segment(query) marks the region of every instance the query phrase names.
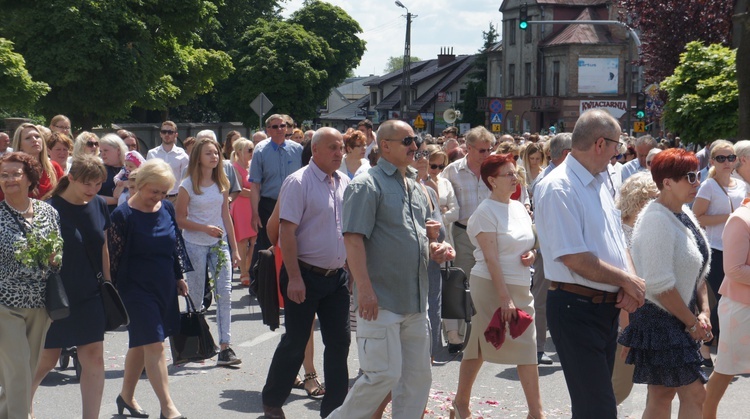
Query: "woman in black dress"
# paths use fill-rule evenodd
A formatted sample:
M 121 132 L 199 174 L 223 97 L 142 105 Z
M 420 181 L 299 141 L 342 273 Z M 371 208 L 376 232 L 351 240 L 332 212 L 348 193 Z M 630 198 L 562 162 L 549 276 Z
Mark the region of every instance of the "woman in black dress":
M 60 227 L 63 240 L 63 264 L 60 272 L 70 303 L 70 316 L 53 322 L 49 329 L 34 379 L 32 392 L 36 391 L 40 383 L 56 364 L 63 348 L 76 346 L 82 373 L 80 378 L 83 418 L 98 418 L 104 385 L 103 341 L 105 329 L 104 311 L 99 290 L 98 274 L 103 274 L 105 281 L 110 279 L 108 266 L 109 260 L 105 238 L 105 231 L 111 222 L 105 201 L 97 194 L 106 176 L 104 167 L 97 157 L 86 156 L 74 160 L 68 176 L 61 179 L 48 202 L 60 215 Z

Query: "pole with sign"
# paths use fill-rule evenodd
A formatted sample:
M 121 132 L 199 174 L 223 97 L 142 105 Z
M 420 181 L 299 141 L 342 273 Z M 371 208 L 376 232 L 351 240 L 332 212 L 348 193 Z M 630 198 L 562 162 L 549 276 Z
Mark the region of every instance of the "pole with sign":
M 273 106 L 272 102 L 268 98 L 265 94 L 261 92 L 250 104 L 251 108 L 259 115 L 260 124 L 259 126 L 262 130 L 264 126 L 263 122 L 263 118 L 270 110 Z

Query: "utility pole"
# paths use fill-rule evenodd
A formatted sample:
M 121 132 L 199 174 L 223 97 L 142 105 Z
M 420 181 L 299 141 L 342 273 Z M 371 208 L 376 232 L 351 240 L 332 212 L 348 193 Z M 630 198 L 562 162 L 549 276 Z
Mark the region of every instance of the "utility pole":
M 404 54 L 402 72 L 401 95 L 401 119 L 407 120 L 407 114 L 410 108 L 410 101 L 411 95 L 410 88 L 411 84 L 410 79 L 410 51 L 411 43 L 410 41 L 411 35 L 410 35 L 412 18 L 417 16 L 412 15 L 401 1 L 397 0 L 394 3 L 407 11 L 406 18 L 406 29 Z

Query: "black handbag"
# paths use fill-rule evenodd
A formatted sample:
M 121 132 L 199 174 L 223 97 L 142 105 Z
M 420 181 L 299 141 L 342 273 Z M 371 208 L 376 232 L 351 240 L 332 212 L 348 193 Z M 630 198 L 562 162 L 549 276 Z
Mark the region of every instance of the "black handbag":
M 104 280 L 103 276 L 101 263 L 94 263 L 97 259 L 93 257 L 85 243 L 83 244 L 92 269 L 97 272 L 97 279 L 99 283 L 100 293 L 104 309 L 105 325 L 105 331 L 114 331 L 120 327 L 129 325 L 129 316 L 119 293 L 112 282 Z
M 58 272 L 50 271 L 46 280 L 46 285 L 45 306 L 50 319 L 54 321 L 64 319 L 70 315 L 70 306 L 68 298 L 63 285 L 62 279 Z
M 205 360 L 217 355 L 218 351 L 203 312 L 196 310 L 193 302 L 189 295 L 186 296 L 187 304 L 187 311 L 181 315 L 179 332 L 169 337 L 173 364 L 178 365 Z
M 471 297 L 467 275 L 462 269 L 446 262 L 444 266 L 441 270 L 442 284 L 442 304 L 441 317 L 444 319 L 458 319 L 470 322 L 472 317 L 476 312 Z

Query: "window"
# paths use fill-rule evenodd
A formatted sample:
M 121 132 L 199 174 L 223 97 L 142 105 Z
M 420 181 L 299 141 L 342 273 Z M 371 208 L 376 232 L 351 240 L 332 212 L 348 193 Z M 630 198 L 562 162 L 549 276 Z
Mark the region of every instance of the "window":
M 507 22 L 509 22 L 508 29 L 508 41 L 509 45 L 515 45 L 516 41 L 516 19 L 511 19 Z
M 514 96 L 515 94 L 515 64 L 509 64 L 508 71 L 508 95 L 510 96 Z
M 527 29 L 523 31 L 524 33 L 524 41 L 526 44 L 530 44 L 532 41 L 532 28 L 535 26 L 531 25 L 528 25 Z M 529 21 L 532 19 L 528 19 Z
M 459 90 L 458 95 L 458 102 L 463 102 L 466 94 L 466 90 L 467 89 L 463 88 Z
M 552 82 L 553 88 L 552 96 L 560 96 L 560 61 L 553 61 L 553 78 Z
M 530 63 L 525 63 L 524 80 L 524 94 L 528 96 L 532 95 L 531 94 L 531 82 L 532 64 Z

